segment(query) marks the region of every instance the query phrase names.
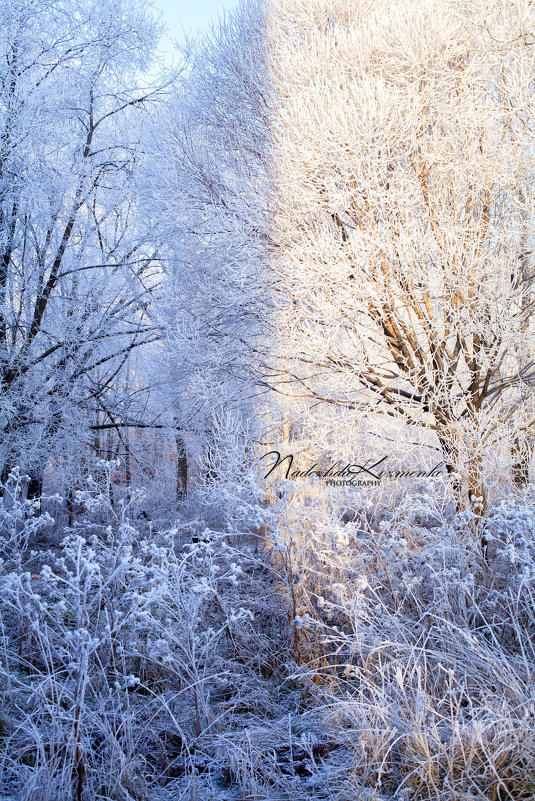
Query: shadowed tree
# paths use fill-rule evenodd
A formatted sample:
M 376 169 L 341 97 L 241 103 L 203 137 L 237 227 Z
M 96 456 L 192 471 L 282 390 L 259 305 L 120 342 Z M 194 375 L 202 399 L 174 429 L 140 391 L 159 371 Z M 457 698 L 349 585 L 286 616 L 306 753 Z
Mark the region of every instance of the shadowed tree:
M 115 387 L 131 351 L 155 340 L 160 335 L 148 315 L 148 304 L 157 279 L 154 248 L 138 213 L 132 178 L 140 159 L 139 129 L 148 105 L 162 94 L 158 88 L 139 88 L 139 73 L 147 67 L 160 30 L 145 7 L 135 0 L 118 5 L 109 2 L 51 3 L 39 0 L 6 0 L 2 7 L 0 86 L 0 364 L 1 458 L 3 478 L 16 463 L 32 475 L 31 493 L 39 493 L 45 461 L 56 451 L 71 451 L 93 439 L 88 426 L 126 420 Z

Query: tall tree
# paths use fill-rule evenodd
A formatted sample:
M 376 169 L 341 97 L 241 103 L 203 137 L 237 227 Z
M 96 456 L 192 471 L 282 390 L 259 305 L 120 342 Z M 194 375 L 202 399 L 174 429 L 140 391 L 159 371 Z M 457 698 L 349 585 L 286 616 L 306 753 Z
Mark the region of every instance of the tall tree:
M 139 128 L 144 109 L 160 94 L 156 87 L 142 88 L 139 75 L 147 68 L 160 30 L 144 3 L 134 0 L 115 3 L 90 0 L 57 3 L 46 0 L 8 0 L 2 4 L 0 34 L 0 388 L 1 463 L 4 477 L 15 463 L 40 479 L 50 452 L 69 451 L 88 440 L 90 428 L 121 418 L 121 410 L 109 406 L 118 397 L 112 386 L 132 350 L 152 341 L 159 335 L 147 314 L 149 296 L 156 283 L 155 253 L 145 226 L 141 225 L 132 179 L 140 159 Z
M 285 352 L 274 360 L 268 381 L 277 391 L 346 409 L 351 416 L 396 418 L 409 427 L 428 430 L 437 440 L 453 482 L 457 506 L 485 510 L 485 455 L 519 428 L 534 424 L 527 414 L 533 395 L 533 268 L 525 233 L 533 228 L 533 68 L 534 22 L 532 6 L 518 0 L 500 2 L 415 0 L 407 6 L 393 0 L 352 2 L 272 0 L 266 16 L 272 96 L 271 128 L 274 172 L 272 241 L 277 251 L 272 273 L 281 287 L 279 321 Z
M 166 242 L 165 258 L 167 285 L 166 302 L 161 308 L 169 354 L 165 366 L 173 381 L 175 401 L 193 462 L 200 462 L 190 474 L 214 475 L 212 462 L 220 435 L 228 445 L 227 434 L 241 428 L 240 417 L 252 419 L 256 390 L 251 371 L 261 361 L 265 346 L 265 313 L 269 280 L 266 265 L 269 222 L 265 202 L 269 197 L 268 75 L 265 69 L 265 44 L 262 13 L 256 1 L 252 0 L 227 17 L 193 49 L 187 79 L 182 82 L 159 113 L 146 148 L 149 154 L 144 180 L 145 200 L 155 235 Z M 230 423 L 227 415 L 235 415 L 235 423 Z

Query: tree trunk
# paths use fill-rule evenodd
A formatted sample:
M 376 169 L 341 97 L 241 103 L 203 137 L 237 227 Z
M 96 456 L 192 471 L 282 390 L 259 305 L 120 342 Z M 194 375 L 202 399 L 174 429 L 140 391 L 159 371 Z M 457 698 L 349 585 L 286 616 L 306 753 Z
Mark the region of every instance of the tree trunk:
M 38 511 L 40 515 L 42 510 L 41 505 L 41 500 L 43 489 L 43 479 L 42 474 L 39 475 L 34 472 L 31 472 L 28 478 L 27 489 L 27 499 L 30 500 L 39 502 Z
M 482 475 L 482 460 L 481 453 L 473 456 L 470 460 L 468 472 L 468 497 L 470 506 L 478 517 L 483 517 L 487 510 L 487 506 L 486 495 Z
M 458 447 L 454 439 L 448 431 L 439 432 L 438 437 L 441 447 L 447 472 L 450 479 L 450 484 L 456 511 L 460 512 L 467 508 L 467 501 L 463 486 L 462 478 L 459 471 L 460 461 L 460 455 Z
M 470 509 L 474 515 L 474 534 L 480 538 L 483 557 L 487 562 L 487 543 L 483 528 L 483 522 L 487 509 L 487 501 L 485 488 L 483 480 L 482 457 L 475 443 L 467 444 L 466 453 L 461 453 L 454 437 L 451 432 L 445 431 L 438 435 L 443 454 L 447 472 L 450 477 L 452 491 L 457 513 Z M 462 469 L 464 459 L 466 467 Z M 461 476 L 465 472 L 465 479 Z
M 180 433 L 177 430 L 175 439 L 177 451 L 176 472 L 176 493 L 177 503 L 183 501 L 187 493 L 188 469 L 187 453 L 185 443 Z
M 513 458 L 512 471 L 513 480 L 516 487 L 522 489 L 526 487 L 529 481 L 529 469 L 531 454 L 531 449 L 528 443 L 522 443 L 518 437 L 515 437 L 512 446 L 512 454 Z
M 488 544 L 483 522 L 487 509 L 487 502 L 485 489 L 482 474 L 482 458 L 481 453 L 475 453 L 470 460 L 468 474 L 468 496 L 471 508 L 474 514 L 474 534 L 480 538 L 482 554 L 485 562 L 488 563 Z

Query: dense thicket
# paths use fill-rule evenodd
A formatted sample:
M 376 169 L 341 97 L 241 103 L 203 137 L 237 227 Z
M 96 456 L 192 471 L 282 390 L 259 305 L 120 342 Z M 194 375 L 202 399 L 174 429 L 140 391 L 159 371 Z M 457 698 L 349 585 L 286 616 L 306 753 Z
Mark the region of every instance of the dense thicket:
M 240 387 L 258 399 L 250 415 L 261 422 L 261 441 L 282 444 L 285 418 L 313 460 L 323 456 L 325 442 L 315 450 L 304 431 L 326 432 L 329 451 L 344 453 L 348 442 L 365 454 L 372 433 L 381 448 L 394 438 L 403 459 L 416 439 L 427 463 L 443 459 L 457 508 L 486 509 L 488 492 L 495 497 L 500 482 L 527 482 L 533 425 L 533 268 L 531 254 L 533 163 L 532 13 L 521 3 L 412 3 L 409 9 L 385 0 L 371 9 L 367 3 L 273 2 L 265 6 L 262 28 L 249 16 L 224 30 L 215 49 L 212 39 L 203 49 L 197 77 L 177 99 L 181 110 L 166 128 L 161 156 L 172 168 L 173 191 L 159 195 L 160 206 L 180 229 L 181 262 L 174 272 L 180 287 L 179 369 L 193 380 L 191 390 L 205 405 L 210 394 L 204 369 L 211 363 L 212 386 Z M 228 405 L 226 395 L 212 398 L 212 408 Z M 266 413 L 259 397 L 269 389 Z

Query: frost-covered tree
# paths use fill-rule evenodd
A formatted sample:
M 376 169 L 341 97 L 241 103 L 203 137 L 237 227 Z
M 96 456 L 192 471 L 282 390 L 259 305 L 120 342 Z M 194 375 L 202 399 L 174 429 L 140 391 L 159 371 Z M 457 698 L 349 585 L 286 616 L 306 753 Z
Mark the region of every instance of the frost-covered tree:
M 131 350 L 154 340 L 157 332 L 147 314 L 149 296 L 155 284 L 154 249 L 138 214 L 132 179 L 140 159 L 139 127 L 147 105 L 159 95 L 155 87 L 143 88 L 139 76 L 148 66 L 160 30 L 146 6 L 136 0 L 115 3 L 92 0 L 56 3 L 43 0 L 6 0 L 0 12 L 0 381 L 1 470 L 4 478 L 16 463 L 40 480 L 47 459 L 93 441 L 92 429 L 131 422 L 116 385 Z
M 279 299 L 280 349 L 268 382 L 279 392 L 346 409 L 348 419 L 395 418 L 411 428 L 426 429 L 438 442 L 454 487 L 457 506 L 485 508 L 485 454 L 533 426 L 533 276 L 529 233 L 533 228 L 533 9 L 524 2 L 417 0 L 407 5 L 391 0 L 374 3 L 324 0 L 272 0 L 266 14 L 271 90 L 270 128 L 273 149 L 272 244 L 277 252 L 271 267 Z
M 260 421 L 259 440 L 274 441 L 268 430 L 278 427 L 287 442 L 292 418 L 297 436 L 314 438 L 339 451 L 371 428 L 395 440 L 418 441 L 440 452 L 451 480 L 457 508 L 485 509 L 487 480 L 505 480 L 507 449 L 513 449 L 513 472 L 518 481 L 526 480 L 529 432 L 533 425 L 532 358 L 533 321 L 531 245 L 533 184 L 533 125 L 532 10 L 521 2 L 415 2 L 406 7 L 392 0 L 377 3 L 274 0 L 266 4 L 250 3 L 208 40 L 170 115 L 157 182 L 164 185 L 156 215 L 175 243 L 173 309 L 179 362 L 192 413 L 273 389 L 265 405 L 248 409 Z
M 174 388 L 175 405 L 188 443 L 191 464 L 210 479 L 221 476 L 222 461 L 229 465 L 227 450 L 231 439 L 246 440 L 235 432 L 247 430 L 254 415 L 256 385 L 266 348 L 269 275 L 267 266 L 269 247 L 269 213 L 270 157 L 268 92 L 263 16 L 257 2 L 251 0 L 226 18 L 192 50 L 188 75 L 172 95 L 162 112 L 160 108 L 146 148 L 149 155 L 144 180 L 145 198 L 155 234 L 165 243 L 167 293 L 162 315 L 168 349 L 166 368 Z M 216 454 L 227 453 L 221 461 Z

